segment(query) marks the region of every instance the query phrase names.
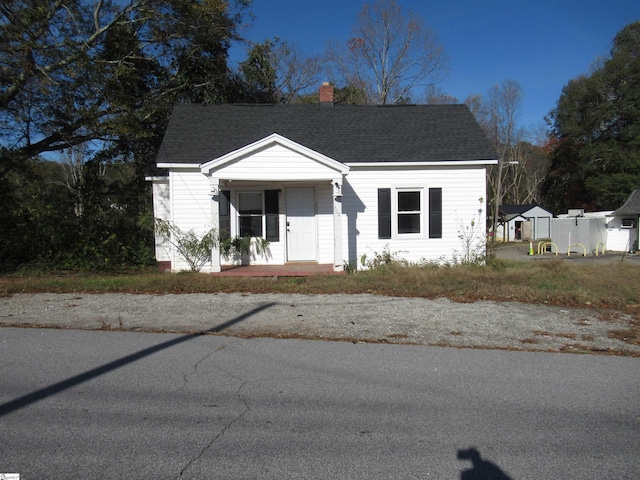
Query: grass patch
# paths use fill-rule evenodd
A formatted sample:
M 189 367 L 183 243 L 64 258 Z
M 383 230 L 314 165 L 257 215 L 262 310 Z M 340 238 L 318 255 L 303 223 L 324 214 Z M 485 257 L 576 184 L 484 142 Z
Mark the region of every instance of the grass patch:
M 378 295 L 432 298 L 444 297 L 463 302 L 482 300 L 507 301 L 573 306 L 588 306 L 621 309 L 640 315 L 640 290 L 640 269 L 637 265 L 623 262 L 605 265 L 577 264 L 553 260 L 527 263 L 500 260 L 491 262 L 484 266 L 406 266 L 391 264 L 349 275 L 284 278 L 219 277 L 202 273 L 134 273 L 115 275 L 77 274 L 55 275 L 13 275 L 0 277 L 0 295 L 6 296 L 18 293 L 120 293 L 143 294 L 221 293 L 231 292 L 264 293 L 297 293 L 301 294 L 366 293 Z

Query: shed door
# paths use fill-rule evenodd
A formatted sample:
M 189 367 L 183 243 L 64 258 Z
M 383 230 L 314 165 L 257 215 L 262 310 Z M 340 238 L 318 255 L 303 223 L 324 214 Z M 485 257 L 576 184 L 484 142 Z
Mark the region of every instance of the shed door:
M 286 189 L 287 236 L 287 261 L 315 261 L 317 258 L 316 249 L 316 240 L 315 191 L 314 187 L 295 187 Z
M 543 239 L 551 237 L 550 232 L 550 217 L 537 217 L 537 228 L 535 234 L 535 239 Z

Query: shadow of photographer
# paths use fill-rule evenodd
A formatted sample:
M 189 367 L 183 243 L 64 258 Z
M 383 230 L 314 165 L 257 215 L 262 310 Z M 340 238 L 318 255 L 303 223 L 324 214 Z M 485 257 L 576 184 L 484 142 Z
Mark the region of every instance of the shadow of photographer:
M 471 448 L 458 450 L 457 457 L 460 460 L 469 460 L 472 464 L 472 468 L 463 470 L 460 474 L 460 480 L 513 480 L 495 464 L 487 460 L 482 459 L 479 451 L 475 448 L 471 447 Z

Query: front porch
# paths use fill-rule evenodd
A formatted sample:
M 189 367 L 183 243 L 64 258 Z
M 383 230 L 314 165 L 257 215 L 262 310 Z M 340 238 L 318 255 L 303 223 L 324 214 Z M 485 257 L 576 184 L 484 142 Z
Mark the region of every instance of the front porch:
M 304 263 L 289 263 L 282 265 L 230 265 L 222 266 L 220 272 L 210 273 L 215 276 L 234 277 L 301 277 L 323 275 L 341 275 L 346 273 L 343 271 L 335 271 L 332 264 Z

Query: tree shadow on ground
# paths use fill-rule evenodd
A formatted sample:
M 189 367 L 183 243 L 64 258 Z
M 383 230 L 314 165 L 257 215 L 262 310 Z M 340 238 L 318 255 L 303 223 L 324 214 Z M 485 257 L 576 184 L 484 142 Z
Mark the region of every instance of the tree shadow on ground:
M 495 464 L 487 460 L 482 459 L 480 452 L 474 447 L 457 451 L 457 458 L 460 460 L 469 460 L 472 464 L 472 468 L 463 470 L 460 474 L 460 480 L 513 480 Z
M 139 351 L 59 382 L 0 405 L 0 417 L 27 406 L 102 375 L 123 367 L 158 352 L 188 341 L 202 335 L 220 332 L 254 315 L 275 305 L 275 303 L 271 302 L 261 305 L 224 323 L 192 335 L 183 335 Z

